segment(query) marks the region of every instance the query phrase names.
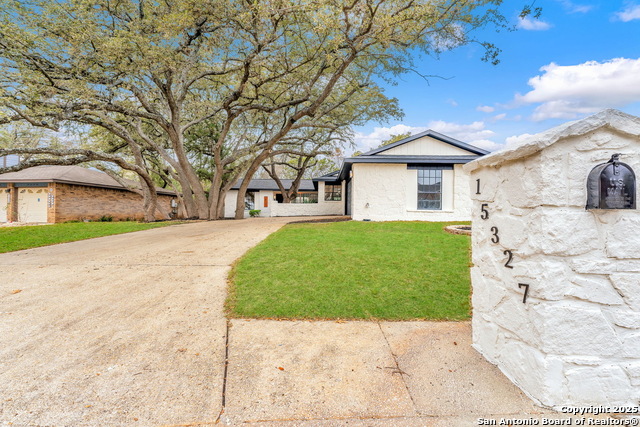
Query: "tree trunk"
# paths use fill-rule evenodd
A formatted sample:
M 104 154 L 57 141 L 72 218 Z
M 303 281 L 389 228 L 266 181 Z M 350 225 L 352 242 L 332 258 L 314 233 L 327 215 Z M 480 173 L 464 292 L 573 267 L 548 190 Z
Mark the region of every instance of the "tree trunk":
M 172 143 L 178 162 L 182 171 L 180 174 L 188 184 L 193 195 L 192 199 L 195 205 L 196 215 L 199 219 L 209 219 L 209 212 L 206 194 L 202 185 L 187 157 L 184 148 L 183 137 L 177 129 L 179 129 L 177 115 L 174 111 L 173 126 L 168 128 L 168 135 Z
M 155 213 L 157 208 L 157 193 L 154 186 L 150 186 L 146 179 L 147 177 L 140 176 L 140 184 L 143 196 L 144 222 L 152 222 L 156 221 Z
M 222 172 L 219 165 L 214 172 L 211 185 L 209 192 L 209 219 L 219 219 L 219 208 L 221 192 L 222 180 Z M 222 196 L 224 197 L 224 193 Z

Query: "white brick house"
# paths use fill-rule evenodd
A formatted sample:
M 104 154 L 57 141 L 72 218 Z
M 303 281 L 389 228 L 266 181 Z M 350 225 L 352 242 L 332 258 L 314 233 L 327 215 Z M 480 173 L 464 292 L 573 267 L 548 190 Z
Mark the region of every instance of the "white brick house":
M 347 213 L 355 220 L 389 221 L 398 220 L 451 221 L 471 220 L 471 201 L 469 193 L 469 175 L 461 169 L 463 165 L 489 152 L 443 135 L 432 130 L 428 130 L 366 153 L 360 156 L 345 159 L 339 178 L 347 182 Z
M 357 156 L 345 159 L 340 171 L 310 180 L 303 180 L 300 189 L 301 203 L 282 204 L 277 201 L 279 190 L 273 180 L 252 180 L 248 190 L 247 207 L 261 210 L 261 216 L 334 215 L 349 215 L 355 220 L 388 221 L 467 221 L 471 219 L 471 199 L 469 193 L 469 176 L 461 167 L 489 152 L 433 131 L 429 130 Z M 225 217 L 233 217 L 236 202 L 238 183 L 228 192 L 225 204 Z M 305 199 L 305 195 L 315 197 L 316 203 Z

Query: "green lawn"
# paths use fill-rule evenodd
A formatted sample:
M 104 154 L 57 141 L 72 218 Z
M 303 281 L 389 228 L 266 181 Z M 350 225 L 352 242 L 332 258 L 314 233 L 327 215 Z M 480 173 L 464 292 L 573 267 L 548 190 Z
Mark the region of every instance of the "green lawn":
M 446 233 L 443 229 L 447 223 L 403 222 L 351 222 L 314 224 L 292 224 L 285 227 L 248 252 L 236 265 L 231 274 L 230 296 L 227 305 L 230 315 L 239 317 L 284 318 L 388 319 L 393 320 L 424 319 L 457 320 L 469 318 L 470 275 L 470 237 Z
M 49 245 L 86 239 L 149 229 L 175 224 L 175 222 L 141 223 L 134 222 L 81 222 L 77 223 L 65 223 L 48 225 L 5 227 L 0 228 L 0 253 L 8 252 Z

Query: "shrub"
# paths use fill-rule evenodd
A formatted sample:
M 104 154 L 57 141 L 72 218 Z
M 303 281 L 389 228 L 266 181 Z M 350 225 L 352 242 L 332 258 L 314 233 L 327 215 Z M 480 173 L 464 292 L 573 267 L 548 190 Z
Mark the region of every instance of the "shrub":
M 110 215 L 104 215 L 98 220 L 101 222 L 111 222 L 113 221 L 113 217 Z
M 251 217 L 258 217 L 260 215 L 261 211 L 262 210 L 254 209 L 253 210 L 249 210 L 249 213 Z

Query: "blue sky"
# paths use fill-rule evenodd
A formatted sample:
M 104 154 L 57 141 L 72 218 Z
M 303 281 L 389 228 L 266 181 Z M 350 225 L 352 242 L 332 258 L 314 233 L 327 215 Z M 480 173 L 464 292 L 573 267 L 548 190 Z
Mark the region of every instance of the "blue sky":
M 486 149 L 495 150 L 528 134 L 534 134 L 568 121 L 582 118 L 606 108 L 616 108 L 631 114 L 640 115 L 640 1 L 594 0 L 537 0 L 535 5 L 544 8 L 539 20 L 517 18 L 523 1 L 506 0 L 501 10 L 519 30 L 513 32 L 488 30 L 477 33 L 478 38 L 493 42 L 501 49 L 500 64 L 496 66 L 480 61 L 483 50 L 477 45 L 465 46 L 443 54 L 439 59 L 424 58 L 418 62 L 420 73 L 447 78 L 432 78 L 427 82 L 415 74 L 405 75 L 396 86 L 385 86 L 387 96 L 398 98 L 405 115 L 403 121 L 384 124 L 372 123 L 356 129 L 356 144 L 360 150 L 374 148 L 391 134 L 410 132 L 414 134 L 430 128 L 450 136 Z

